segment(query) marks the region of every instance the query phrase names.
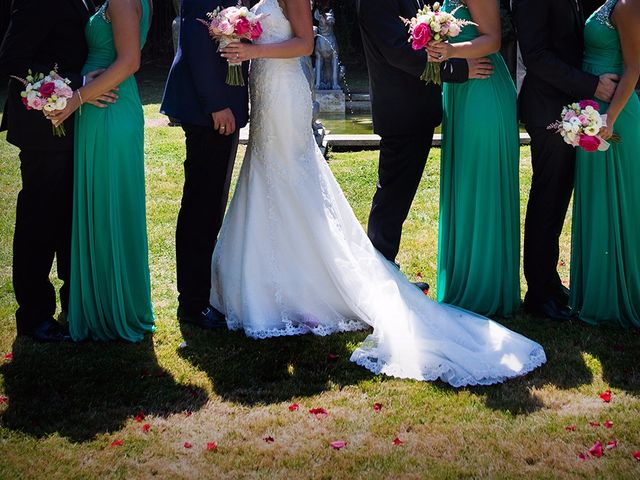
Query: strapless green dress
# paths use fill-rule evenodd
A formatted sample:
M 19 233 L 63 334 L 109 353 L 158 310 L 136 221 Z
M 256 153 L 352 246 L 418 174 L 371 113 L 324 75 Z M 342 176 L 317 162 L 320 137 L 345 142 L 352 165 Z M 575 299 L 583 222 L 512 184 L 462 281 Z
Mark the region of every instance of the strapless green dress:
M 634 93 L 614 125 L 614 131 L 622 137 L 621 143 L 612 145 L 608 151 L 588 153 L 578 149 L 577 157 L 572 237 L 571 276 L 571 305 L 583 321 L 592 324 L 606 324 L 625 327 L 640 327 L 640 100 Z M 618 0 L 609 0 L 586 22 L 584 70 L 597 75 L 605 73 L 623 73 L 624 68 L 620 38 L 610 19 Z M 606 112 L 609 105 L 600 101 L 600 112 Z
M 494 74 L 487 80 L 473 80 L 460 84 L 444 84 L 443 89 L 444 113 L 441 170 L 440 219 L 438 265 L 438 301 L 459 306 L 486 316 L 511 316 L 520 307 L 520 273 L 519 138 L 516 105 L 516 89 L 502 56 L 498 53 L 489 56 L 494 66 Z M 470 11 L 458 0 L 446 0 L 443 7 L 448 13 L 461 6 L 455 14 L 457 18 L 471 20 Z M 479 35 L 476 26 L 466 26 L 453 42 L 470 41 Z
M 89 338 L 102 341 L 120 339 L 133 342 L 141 341 L 145 334 L 154 331 L 154 318 L 151 301 L 146 222 L 144 158 L 144 116 L 135 78 L 131 76 L 119 86 L 117 103 L 103 109 L 84 104 L 81 114 L 76 115 L 74 196 L 72 243 L 72 264 L 69 318 L 70 333 L 76 342 Z M 86 28 L 89 56 L 83 73 L 110 66 L 116 57 L 112 28 L 106 14 L 107 2 L 90 20 Z M 144 44 L 149 29 L 151 12 L 148 0 L 141 0 L 141 44 Z

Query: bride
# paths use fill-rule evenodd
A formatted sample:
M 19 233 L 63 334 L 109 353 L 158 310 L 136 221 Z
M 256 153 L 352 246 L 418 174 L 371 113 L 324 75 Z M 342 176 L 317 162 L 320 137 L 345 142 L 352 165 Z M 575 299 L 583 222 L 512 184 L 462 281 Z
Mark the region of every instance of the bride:
M 311 333 L 320 335 L 373 328 L 373 332 L 353 353 L 351 360 L 375 373 L 428 381 L 439 379 L 455 387 L 493 384 L 528 373 L 546 361 L 545 353 L 540 345 L 489 320 L 458 308 L 433 302 L 403 276 L 394 265 L 375 250 L 351 209 L 316 144 L 310 127 L 312 118 L 311 94 L 299 58 L 310 54 L 313 47 L 313 32 L 309 0 L 262 0 L 254 9 L 265 16 L 263 20 L 264 34 L 255 44 L 235 43 L 223 50 L 223 57 L 236 60 L 251 60 L 251 92 L 252 108 L 249 143 L 234 196 L 225 219 L 213 257 L 211 303 L 226 316 L 228 327 L 233 330 L 244 330 L 249 337 L 260 338 Z

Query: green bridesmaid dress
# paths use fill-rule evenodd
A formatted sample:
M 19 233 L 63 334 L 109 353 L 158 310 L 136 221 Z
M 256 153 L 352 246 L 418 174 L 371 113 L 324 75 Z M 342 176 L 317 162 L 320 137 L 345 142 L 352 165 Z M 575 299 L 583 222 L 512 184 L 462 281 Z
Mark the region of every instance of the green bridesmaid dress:
M 119 86 L 117 102 L 104 110 L 85 104 L 76 119 L 74 201 L 72 243 L 72 265 L 69 322 L 71 336 L 76 342 L 89 338 L 102 341 L 120 339 L 133 342 L 140 342 L 146 333 L 154 332 L 154 318 L 151 301 L 146 222 L 144 159 L 144 120 L 142 107 L 135 79 L 132 75 Z M 91 19 L 85 30 L 90 52 L 83 73 L 102 68 L 107 68 L 116 58 L 112 27 L 106 13 L 108 1 Z M 150 6 L 147 0 L 141 0 L 141 45 L 145 42 L 150 23 Z
M 481 80 L 473 79 L 461 84 L 444 84 L 443 89 L 444 114 L 441 171 L 440 220 L 438 266 L 438 301 L 459 306 L 486 316 L 512 316 L 520 305 L 520 274 L 519 139 L 515 87 L 503 58 L 498 54 L 489 55 L 495 70 L 489 79 Z M 457 18 L 472 20 L 468 8 L 458 0 L 446 0 L 443 9 L 450 12 L 459 7 L 455 14 Z M 476 26 L 469 24 L 453 42 L 469 41 L 479 36 Z
M 622 139 L 621 143 L 612 145 L 608 151 L 588 153 L 579 149 L 577 154 L 576 175 L 572 236 L 571 283 L 571 305 L 583 321 L 592 324 L 606 324 L 625 327 L 640 327 L 640 101 L 634 93 L 614 125 L 614 130 Z M 624 67 L 619 35 L 609 19 L 618 0 L 609 0 L 588 19 L 585 30 L 585 47 L 584 70 L 597 75 L 605 73 L 623 73 Z M 606 112 L 609 105 L 600 101 L 600 112 Z

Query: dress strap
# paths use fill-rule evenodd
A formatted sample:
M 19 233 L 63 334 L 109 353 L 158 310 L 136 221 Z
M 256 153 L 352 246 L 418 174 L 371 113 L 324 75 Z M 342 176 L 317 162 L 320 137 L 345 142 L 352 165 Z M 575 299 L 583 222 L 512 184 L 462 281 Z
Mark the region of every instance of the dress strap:
M 597 20 L 611 29 L 616 29 L 611 22 L 611 15 L 614 9 L 617 4 L 618 0 L 607 0 L 598 10 L 595 15 Z

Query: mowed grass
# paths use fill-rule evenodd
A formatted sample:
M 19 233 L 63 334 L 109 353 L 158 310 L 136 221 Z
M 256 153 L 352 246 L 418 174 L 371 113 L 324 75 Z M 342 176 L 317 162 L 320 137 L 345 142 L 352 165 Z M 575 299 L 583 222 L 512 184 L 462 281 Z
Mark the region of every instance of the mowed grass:
M 548 364 L 526 377 L 493 387 L 453 389 L 441 383 L 422 383 L 375 376 L 349 362 L 349 355 L 367 333 L 254 341 L 236 333 L 210 333 L 179 327 L 175 317 L 176 303 L 174 232 L 182 185 L 183 134 L 179 128 L 149 127 L 146 132 L 147 206 L 154 306 L 159 330 L 139 345 L 120 344 L 40 345 L 15 336 L 14 303 L 11 282 L 11 248 L 16 196 L 20 186 L 17 150 L 0 138 L 0 398 L 0 479 L 33 478 L 370 478 L 518 478 L 640 478 L 640 464 L 631 454 L 640 448 L 640 336 L 635 332 L 587 327 L 578 322 L 562 324 L 522 315 L 503 323 L 546 346 Z M 439 183 L 439 150 L 433 151 L 406 227 L 399 262 L 411 280 L 420 272 L 431 284 L 435 281 Z M 331 167 L 360 220 L 365 225 L 376 180 L 377 152 L 330 153 Z M 582 462 L 576 457 L 598 441 L 619 443 L 602 458 Z M 531 175 L 529 150 L 523 147 L 521 167 L 523 217 Z M 567 228 L 562 240 L 562 277 L 569 277 L 569 237 Z M 307 410 L 321 406 L 329 412 L 324 418 L 311 415 Z M 603 402 L 598 395 L 609 388 L 614 393 L 610 403 Z M 589 426 L 589 422 L 613 421 L 612 429 Z M 150 118 L 157 118 L 158 104 L 145 106 Z M 330 441 L 347 441 L 345 449 L 332 450 Z M 207 442 L 217 442 L 217 451 L 206 451 Z M 288 410 L 292 402 L 301 405 L 298 411 Z M 13 360 L 2 360 L 6 352 L 13 352 Z M 396 447 L 392 442 L 397 436 L 405 443 Z M 373 411 L 374 402 L 383 404 L 380 412 Z

